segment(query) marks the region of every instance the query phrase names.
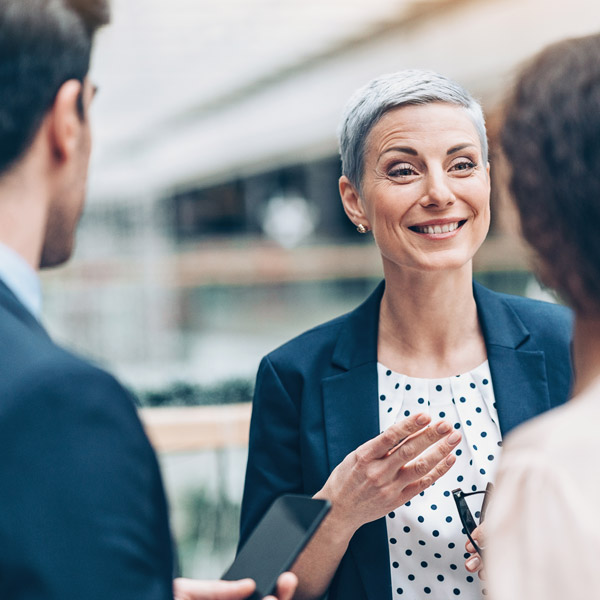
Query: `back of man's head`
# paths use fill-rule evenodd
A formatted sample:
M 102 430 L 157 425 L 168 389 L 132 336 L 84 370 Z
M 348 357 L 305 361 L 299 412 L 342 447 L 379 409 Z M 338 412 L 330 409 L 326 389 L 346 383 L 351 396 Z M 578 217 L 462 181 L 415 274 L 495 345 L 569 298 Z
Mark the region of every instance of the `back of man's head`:
M 0 177 L 25 154 L 62 84 L 72 78 L 83 82 L 88 72 L 93 38 L 97 29 L 109 21 L 108 0 L 0 0 Z M 79 105 L 83 117 L 83 103 Z

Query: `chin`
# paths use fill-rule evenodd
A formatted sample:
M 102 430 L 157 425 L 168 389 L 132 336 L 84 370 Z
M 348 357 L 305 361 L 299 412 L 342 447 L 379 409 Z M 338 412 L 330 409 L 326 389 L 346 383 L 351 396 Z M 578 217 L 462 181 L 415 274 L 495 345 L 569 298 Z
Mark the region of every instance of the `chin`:
M 471 264 L 475 255 L 481 244 L 474 247 L 459 249 L 457 248 L 453 251 L 433 253 L 423 256 L 422 269 L 426 271 L 452 271 L 459 270 Z
M 417 269 L 414 270 L 423 274 L 438 274 L 440 275 L 444 274 L 457 273 L 467 268 L 471 268 L 470 263 L 466 263 L 455 263 L 440 265 L 426 265 L 415 268 Z
M 40 268 L 43 269 L 57 267 L 67 262 L 71 257 L 73 249 L 73 244 L 59 248 L 44 248 L 42 254 L 40 261 Z
M 460 251 L 442 251 L 426 253 L 420 255 L 413 260 L 407 260 L 396 262 L 400 268 L 408 268 L 415 271 L 426 273 L 438 273 L 458 271 L 471 265 L 474 254 L 474 252 Z

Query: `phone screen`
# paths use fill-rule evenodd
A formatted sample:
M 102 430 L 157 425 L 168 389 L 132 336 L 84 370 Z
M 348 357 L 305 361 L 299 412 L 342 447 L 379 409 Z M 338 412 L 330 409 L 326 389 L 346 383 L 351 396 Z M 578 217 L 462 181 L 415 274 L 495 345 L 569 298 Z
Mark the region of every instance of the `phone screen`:
M 327 500 L 318 500 L 299 495 L 284 495 L 276 499 L 240 550 L 232 565 L 223 576 L 223 580 L 235 580 L 251 577 L 256 583 L 256 591 L 252 598 L 261 598 L 274 592 L 278 576 L 290 567 L 311 537 L 331 507 Z

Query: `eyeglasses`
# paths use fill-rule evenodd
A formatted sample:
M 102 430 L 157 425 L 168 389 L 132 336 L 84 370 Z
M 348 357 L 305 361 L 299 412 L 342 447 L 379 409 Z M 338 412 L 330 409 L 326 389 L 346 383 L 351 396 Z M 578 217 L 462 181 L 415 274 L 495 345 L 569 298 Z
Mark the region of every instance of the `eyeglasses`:
M 456 504 L 461 521 L 469 540 L 479 555 L 482 556 L 482 551 L 471 535 L 477 524 L 466 501 L 467 497 L 479 494 L 484 494 L 484 498 L 480 512 L 479 524 L 481 524 L 484 520 L 491 492 L 493 491 L 493 485 L 490 481 L 487 485 L 485 490 L 464 493 L 461 488 L 454 489 L 452 492 L 453 497 Z

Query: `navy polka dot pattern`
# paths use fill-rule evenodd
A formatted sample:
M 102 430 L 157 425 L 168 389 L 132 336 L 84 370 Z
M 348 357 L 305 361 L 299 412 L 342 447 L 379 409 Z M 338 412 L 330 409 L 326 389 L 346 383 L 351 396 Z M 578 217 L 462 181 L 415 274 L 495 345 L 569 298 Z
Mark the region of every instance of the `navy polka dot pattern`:
M 456 596 L 470 600 L 482 600 L 482 591 L 479 578 L 470 576 L 464 567 L 464 558 L 466 538 L 450 491 L 458 486 L 467 491 L 474 489 L 484 489 L 489 481 L 493 481 L 501 449 L 501 437 L 488 361 L 470 372 L 442 379 L 420 379 L 398 374 L 378 364 L 379 390 L 378 398 L 380 425 L 382 431 L 394 423 L 419 412 L 430 414 L 433 423 L 443 418 L 462 434 L 462 439 L 456 451 L 457 461 L 450 471 L 429 488 L 386 516 L 392 583 L 392 597 L 427 598 L 443 600 Z M 483 495 L 477 495 L 468 499 L 473 515 L 480 510 Z

